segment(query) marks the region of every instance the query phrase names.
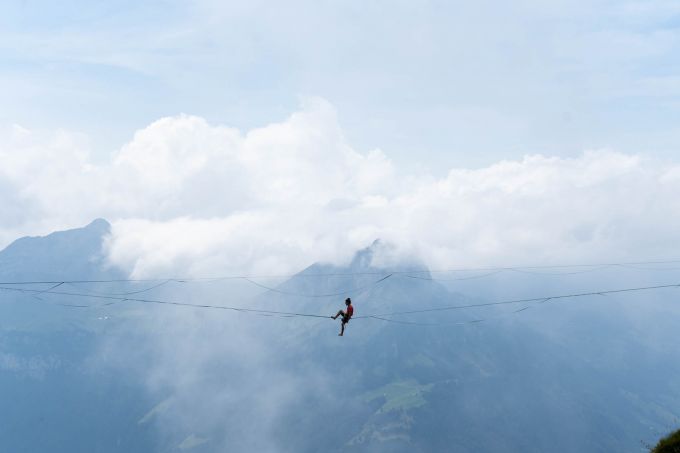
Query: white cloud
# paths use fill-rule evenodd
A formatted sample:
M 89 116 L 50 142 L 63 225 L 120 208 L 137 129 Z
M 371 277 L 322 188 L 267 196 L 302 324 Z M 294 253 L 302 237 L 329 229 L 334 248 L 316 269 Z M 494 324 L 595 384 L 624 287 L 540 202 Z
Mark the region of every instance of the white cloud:
M 378 237 L 393 242 L 402 253 L 415 254 L 434 267 L 487 264 L 562 262 L 676 257 L 669 245 L 680 239 L 677 167 L 648 158 L 608 150 L 588 151 L 575 159 L 534 155 L 477 169 L 451 169 L 444 178 L 410 175 L 408 169 L 396 170 L 386 155 L 377 149 L 363 154 L 353 149 L 343 135 L 332 106 L 320 99 L 311 99 L 286 120 L 246 132 L 211 124 L 200 118 L 186 115 L 164 118 L 135 133 L 133 139 L 102 164 L 90 161 L 86 139 L 63 132 L 47 135 L 16 127 L 4 132 L 0 144 L 0 188 L 7 213 L 0 221 L 0 239 L 6 244 L 12 237 L 86 223 L 95 217 L 106 217 L 115 224 L 109 244 L 111 261 L 132 270 L 135 275 L 211 275 L 235 273 L 293 272 L 316 260 L 343 261 Z
M 281 114 L 294 103 L 294 93 L 317 93 L 334 102 L 341 109 L 344 126 L 355 143 L 385 146 L 392 158 L 409 163 L 414 150 L 424 149 L 429 165 L 483 163 L 535 151 L 571 156 L 574 148 L 612 144 L 619 150 L 649 149 L 672 155 L 678 134 L 674 121 L 678 106 L 662 96 L 677 93 L 678 31 L 669 20 L 678 12 L 677 2 L 661 0 L 614 2 L 610 1 L 432 2 L 427 1 L 378 3 L 344 2 L 329 4 L 303 0 L 282 4 L 204 0 L 193 2 L 167 1 L 132 5 L 112 15 L 109 3 L 75 1 L 68 7 L 52 4 L 3 6 L 4 27 L 0 28 L 0 55 L 8 63 L 0 78 L 0 97 L 5 108 L 0 122 L 21 120 L 46 127 L 70 125 L 85 130 L 104 148 L 121 145 L 131 130 L 169 112 L 194 111 L 210 119 L 249 128 Z M 452 157 L 445 152 L 452 147 L 467 150 Z M 64 113 L 64 105 L 80 106 Z

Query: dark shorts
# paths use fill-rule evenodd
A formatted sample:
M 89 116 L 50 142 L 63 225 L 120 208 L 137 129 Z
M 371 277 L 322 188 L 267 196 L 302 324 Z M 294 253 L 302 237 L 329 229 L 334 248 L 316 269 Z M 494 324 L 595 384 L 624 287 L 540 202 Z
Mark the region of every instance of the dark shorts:
M 342 318 L 342 323 L 345 324 L 349 322 L 350 319 L 351 318 L 346 315 L 345 314 Z

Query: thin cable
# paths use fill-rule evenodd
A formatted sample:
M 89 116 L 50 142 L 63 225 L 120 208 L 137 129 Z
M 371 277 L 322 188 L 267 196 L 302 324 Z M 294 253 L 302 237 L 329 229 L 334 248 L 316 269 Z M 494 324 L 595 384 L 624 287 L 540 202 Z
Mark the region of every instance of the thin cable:
M 663 271 L 671 271 L 680 270 L 680 267 L 647 267 L 641 266 L 634 264 L 617 264 L 616 266 L 627 268 L 640 270 Z
M 514 315 L 532 308 L 532 306 L 528 306 L 505 313 L 493 316 L 488 316 L 484 318 L 480 318 L 471 320 L 454 322 L 431 322 L 409 321 L 397 320 L 388 318 L 378 315 L 369 315 L 365 318 L 375 319 L 388 322 L 419 326 L 456 326 L 474 324 L 485 322 Z M 536 305 L 543 303 L 550 299 L 546 298 L 539 301 Z
M 476 279 L 483 278 L 497 274 L 506 270 L 504 269 L 497 270 L 480 275 L 465 277 L 449 279 L 436 278 L 428 277 L 423 277 L 411 275 L 403 275 L 403 277 L 407 278 L 423 280 L 432 281 L 459 281 Z
M 113 295 L 118 296 L 129 295 L 133 295 L 142 293 L 147 292 L 175 281 L 176 280 L 166 280 L 164 281 L 144 289 L 134 291 L 115 293 L 107 293 L 95 291 L 86 290 L 87 293 L 95 295 Z M 70 282 L 62 282 L 72 287 L 78 288 L 76 285 Z
M 644 291 L 668 288 L 680 288 L 680 283 L 672 284 L 588 292 L 535 298 L 519 299 L 486 303 L 432 308 L 416 310 L 395 312 L 380 314 L 375 314 L 353 317 L 353 319 L 375 319 L 390 322 L 415 324 L 415 322 L 388 319 L 388 317 L 400 315 L 443 311 L 509 304 L 538 302 L 542 303 L 553 300 L 591 296 L 597 295 L 602 296 L 619 293 Z M 96 295 L 58 291 L 50 291 L 22 288 L 4 287 L 0 286 L 0 290 L 27 293 L 33 293 L 42 292 L 48 294 L 96 298 L 111 300 L 181 306 L 208 309 L 217 309 L 256 314 L 285 315 L 292 317 L 300 317 L 332 319 L 331 316 L 320 315 L 316 314 L 255 309 L 216 305 L 202 304 L 196 304 L 150 299 L 144 299 L 112 296 Z M 472 320 L 477 323 L 484 320 Z M 519 312 L 524 310 L 516 310 Z
M 354 295 L 364 292 L 372 288 L 391 277 L 394 274 L 390 274 L 368 285 L 336 293 L 322 294 L 308 294 L 298 293 L 282 290 L 264 285 L 247 278 L 243 279 L 254 285 L 271 292 L 298 297 L 318 298 L 331 297 L 335 297 L 349 294 Z
M 588 269 L 584 270 L 568 272 L 543 272 L 528 270 L 520 268 L 511 268 L 505 270 L 515 272 L 536 275 L 551 275 L 555 276 L 568 275 L 572 275 L 588 273 L 597 271 L 613 267 L 613 265 L 603 265 L 601 266 L 593 267 L 592 269 Z
M 59 288 L 62 284 L 63 286 L 64 282 L 60 282 L 56 284 L 51 286 L 45 290 L 40 292 L 48 291 L 52 291 L 54 289 Z M 41 293 L 36 293 L 39 294 Z
M 546 302 L 552 300 L 571 298 L 575 298 L 598 295 L 603 296 L 609 294 L 644 291 L 656 289 L 673 288 L 679 288 L 680 284 L 675 284 L 659 285 L 653 286 L 619 289 L 570 294 L 536 298 L 520 299 L 502 301 L 477 304 L 449 306 L 406 311 L 403 311 L 361 316 L 356 319 L 374 316 L 384 317 L 411 314 L 431 312 L 447 311 L 460 309 L 511 304 L 531 302 Z
M 325 318 L 331 318 L 330 316 L 326 316 L 314 314 L 255 309 L 228 306 L 204 304 L 193 304 L 181 302 L 169 301 L 153 299 L 145 299 L 124 297 L 101 295 L 94 295 L 82 293 L 78 293 L 59 291 L 43 291 L 42 292 L 46 294 L 50 294 L 77 297 L 86 297 L 103 299 L 121 301 L 130 301 L 143 303 L 182 306 L 207 309 L 217 309 L 234 311 L 257 314 L 286 315 L 300 317 Z M 33 289 L 4 287 L 0 286 L 0 290 L 28 293 L 35 293 L 40 291 Z
M 70 280 L 62 280 L 24 281 L 20 282 L 14 281 L 0 282 L 0 285 L 6 285 L 50 284 L 67 283 L 79 284 L 88 283 L 112 283 L 169 281 L 186 282 L 208 282 L 225 280 L 279 278 L 288 278 L 297 277 L 301 278 L 314 277 L 335 277 L 365 275 L 384 275 L 386 271 L 375 271 L 326 273 L 312 274 L 303 274 L 299 273 L 293 274 L 263 275 L 233 275 L 229 276 L 178 278 L 179 277 L 165 278 L 133 279 Z M 575 264 L 553 265 L 509 266 L 466 268 L 438 269 L 429 270 L 425 269 L 417 269 L 387 270 L 392 274 L 449 273 L 454 272 L 518 270 L 574 268 L 619 266 L 632 268 L 637 265 L 680 263 L 680 260 L 672 260 L 660 261 L 640 261 L 634 262 Z M 646 270 L 663 270 L 647 268 Z
M 464 325 L 478 323 L 485 321 L 482 319 L 478 319 L 466 321 L 457 322 L 449 323 L 431 323 L 425 322 L 407 321 L 391 319 L 373 315 L 372 315 L 361 318 L 364 319 L 373 319 L 391 323 L 407 325 L 426 326 L 445 326 Z

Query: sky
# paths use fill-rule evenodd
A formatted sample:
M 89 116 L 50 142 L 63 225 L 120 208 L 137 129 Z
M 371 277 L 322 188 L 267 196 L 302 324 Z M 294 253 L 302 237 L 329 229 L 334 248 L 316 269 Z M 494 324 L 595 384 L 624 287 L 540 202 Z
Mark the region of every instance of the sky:
M 350 2 L 86 1 L 25 1 L 0 3 L 0 194 L 4 213 L 0 221 L 0 247 L 25 234 L 42 234 L 105 217 L 114 224 L 110 258 L 140 276 L 182 268 L 199 274 L 221 269 L 286 272 L 314 260 L 343 260 L 378 236 L 396 242 L 404 254 L 415 254 L 434 265 L 591 260 L 604 256 L 643 259 L 674 255 L 666 244 L 677 239 L 680 123 L 680 4 L 672 1 L 439 2 L 431 1 Z
M 361 149 L 383 148 L 404 165 L 424 165 L 434 172 L 441 166 L 480 166 L 530 153 L 573 156 L 586 149 L 608 147 L 625 152 L 650 152 L 672 157 L 676 148 L 680 110 L 680 47 L 678 23 L 680 7 L 675 1 L 438 2 L 434 1 L 345 2 L 317 1 L 270 2 L 168 1 L 4 1 L 0 7 L 0 122 L 42 129 L 62 128 L 87 133 L 99 155 L 108 153 L 128 142 L 133 132 L 162 117 L 183 113 L 201 116 L 212 122 L 248 129 L 282 120 L 299 105 L 300 96 L 322 96 L 337 108 L 343 129 L 351 143 Z
M 680 89 L 680 2 L 675 0 L 359 1 L 300 0 L 278 1 L 4 0 L 0 2 L 0 249 L 24 235 L 43 235 L 105 218 L 113 225 L 104 247 L 110 264 L 141 278 L 292 274 L 317 261 L 346 264 L 356 251 L 382 239 L 376 264 L 408 267 L 413 259 L 438 269 L 680 259 Z M 178 420 L 162 420 L 168 432 L 199 420 L 219 420 L 235 388 L 256 396 L 251 412 L 261 428 L 245 436 L 269 451 L 275 423 L 300 390 L 322 399 L 333 380 L 316 370 L 279 370 L 270 340 L 279 334 L 243 326 L 240 319 L 162 309 L 143 331 L 135 323 L 98 358 L 118 357 L 126 373 L 141 373 L 153 395 L 174 394 Z M 629 317 L 646 322 L 659 312 L 636 304 Z M 527 290 L 514 274 L 496 291 Z M 205 381 L 215 371 L 228 372 L 227 380 Z M 616 281 L 595 289 L 625 287 L 633 282 Z M 533 274 L 530 281 L 536 291 L 542 288 Z M 645 336 L 667 331 L 644 328 Z M 141 340 L 129 332 L 149 332 Z M 243 429 L 240 421 L 227 434 Z M 266 387 L 273 375 L 278 385 Z

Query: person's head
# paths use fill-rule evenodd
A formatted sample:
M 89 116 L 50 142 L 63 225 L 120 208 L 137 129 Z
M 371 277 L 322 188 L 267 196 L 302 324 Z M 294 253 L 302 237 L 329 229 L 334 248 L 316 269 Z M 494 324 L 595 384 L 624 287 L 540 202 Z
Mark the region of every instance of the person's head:
M 351 303 L 351 300 L 352 299 L 348 298 L 345 301 L 345 303 L 348 307 Z

